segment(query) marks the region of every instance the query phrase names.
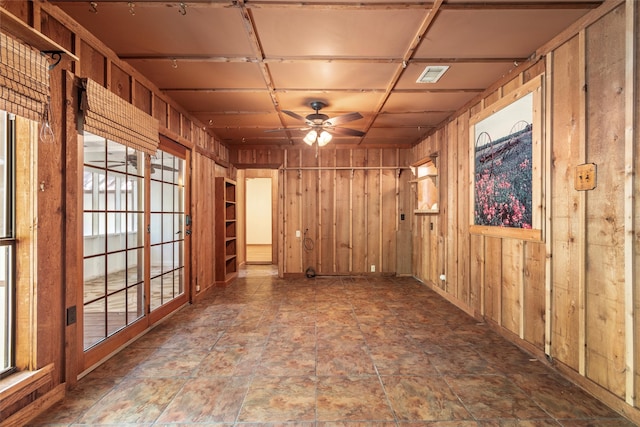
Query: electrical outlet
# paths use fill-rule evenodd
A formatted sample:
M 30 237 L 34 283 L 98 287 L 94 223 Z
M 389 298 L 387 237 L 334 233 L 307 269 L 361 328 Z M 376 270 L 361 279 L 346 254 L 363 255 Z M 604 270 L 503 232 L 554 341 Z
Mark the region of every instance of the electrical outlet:
M 371 265 L 371 272 L 375 272 L 375 265 Z
M 299 238 L 301 237 L 301 232 L 300 230 L 296 230 L 296 237 Z

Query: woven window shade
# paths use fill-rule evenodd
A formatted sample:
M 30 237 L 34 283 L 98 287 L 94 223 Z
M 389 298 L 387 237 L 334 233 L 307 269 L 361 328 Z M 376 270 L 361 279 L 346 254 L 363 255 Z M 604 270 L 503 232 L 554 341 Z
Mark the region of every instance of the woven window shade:
M 27 45 L 0 32 L 0 109 L 36 121 L 40 121 L 49 98 L 49 66 L 47 57 Z
M 81 80 L 83 92 L 81 96 L 81 108 L 84 118 L 84 130 L 113 141 L 121 143 L 154 156 L 157 150 L 159 142 L 159 125 L 157 120 L 92 80 L 86 78 Z

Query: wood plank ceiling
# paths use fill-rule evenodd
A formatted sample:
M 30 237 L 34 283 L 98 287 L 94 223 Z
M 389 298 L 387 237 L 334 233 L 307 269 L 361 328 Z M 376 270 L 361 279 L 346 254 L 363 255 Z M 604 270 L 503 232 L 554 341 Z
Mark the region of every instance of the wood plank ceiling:
M 451 0 L 419 1 L 397 0 L 331 1 L 257 0 L 207 1 L 58 1 L 54 3 L 95 35 L 201 122 L 211 133 L 228 146 L 273 146 L 301 144 L 306 131 L 295 129 L 305 125 L 283 111 L 290 111 L 302 117 L 312 113 L 311 101 L 321 101 L 327 105 L 321 112 L 331 117 L 358 111 L 363 118 L 339 125 L 363 132 L 364 136 L 335 135 L 331 143 L 342 146 L 408 147 L 416 143 L 517 65 L 530 59 L 537 49 L 603 1 L 561 0 L 503 0 L 495 1 Z M 430 65 L 446 65 L 450 67 L 437 83 L 416 83 L 417 77 Z

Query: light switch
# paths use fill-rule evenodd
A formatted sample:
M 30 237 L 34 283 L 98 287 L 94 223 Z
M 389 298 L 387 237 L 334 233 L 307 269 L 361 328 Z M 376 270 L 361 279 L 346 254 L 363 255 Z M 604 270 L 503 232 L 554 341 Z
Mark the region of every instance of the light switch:
M 596 187 L 596 164 L 592 163 L 589 163 L 576 166 L 574 180 L 574 185 L 575 189 L 579 191 L 592 190 Z

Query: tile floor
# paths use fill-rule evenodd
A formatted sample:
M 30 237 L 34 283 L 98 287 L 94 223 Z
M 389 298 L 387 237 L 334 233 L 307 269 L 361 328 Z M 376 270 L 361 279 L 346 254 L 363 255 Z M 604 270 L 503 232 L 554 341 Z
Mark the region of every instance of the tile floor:
M 633 426 L 612 410 L 554 374 L 545 367 L 414 280 L 407 278 L 327 278 L 280 280 L 267 267 L 254 265 L 227 288 L 214 290 L 203 302 L 186 307 L 81 380 L 65 400 L 31 423 L 35 426 L 294 426 L 304 427 L 415 426 L 461 427 L 526 426 Z

